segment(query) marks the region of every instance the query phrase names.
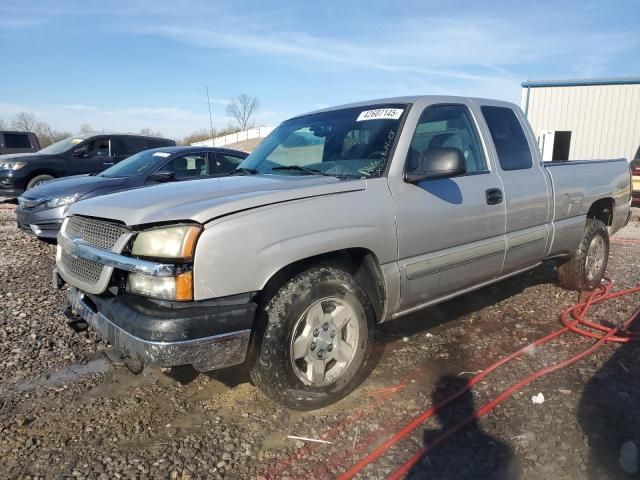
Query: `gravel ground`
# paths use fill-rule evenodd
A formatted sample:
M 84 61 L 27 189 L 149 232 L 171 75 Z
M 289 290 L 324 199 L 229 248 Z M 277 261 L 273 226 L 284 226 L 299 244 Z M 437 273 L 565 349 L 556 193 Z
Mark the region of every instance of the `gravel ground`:
M 309 414 L 293 412 L 273 404 L 252 386 L 243 367 L 203 375 L 185 367 L 165 373 L 153 368 L 136 377 L 112 359 L 111 350 L 91 331 L 75 333 L 65 325 L 63 294 L 50 288 L 49 277 L 56 249 L 15 230 L 12 206 L 0 205 L 0 477 L 155 478 L 334 478 L 439 399 L 465 384 L 465 379 L 500 357 L 558 328 L 558 312 L 578 300 L 578 294 L 556 288 L 551 264 L 379 328 L 369 377 L 353 394 L 335 405 Z M 634 445 L 640 445 L 640 418 L 634 408 L 640 399 L 640 359 L 636 345 L 607 346 L 578 364 L 535 381 L 476 423 L 431 452 L 410 472 L 410 478 L 636 479 L 622 470 L 618 459 L 623 446 L 625 467 L 634 467 Z M 588 346 L 588 341 L 568 334 L 491 374 L 452 406 L 402 440 L 360 473 L 359 478 L 385 478 L 419 449 L 529 371 L 560 360 Z M 618 287 L 639 285 L 640 224 L 636 210 L 633 222 L 613 238 L 609 274 Z M 616 324 L 638 306 L 638 296 L 621 298 L 595 308 L 591 317 Z M 330 445 L 287 439 L 288 434 L 331 441 Z M 530 397 L 542 392 L 546 401 L 534 405 Z

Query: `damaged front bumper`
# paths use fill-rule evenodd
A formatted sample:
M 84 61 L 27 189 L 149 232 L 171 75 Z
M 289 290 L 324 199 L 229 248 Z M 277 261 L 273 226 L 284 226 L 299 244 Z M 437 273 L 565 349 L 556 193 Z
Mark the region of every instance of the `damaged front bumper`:
M 72 286 L 67 293 L 72 309 L 104 338 L 125 356 L 140 362 L 164 367 L 191 365 L 197 370 L 203 372 L 231 366 L 243 363 L 246 357 L 256 306 L 248 296 L 242 297 L 243 303 L 235 303 L 238 299 L 217 304 L 176 306 L 163 306 L 145 298 L 133 295 L 100 296 L 87 294 Z

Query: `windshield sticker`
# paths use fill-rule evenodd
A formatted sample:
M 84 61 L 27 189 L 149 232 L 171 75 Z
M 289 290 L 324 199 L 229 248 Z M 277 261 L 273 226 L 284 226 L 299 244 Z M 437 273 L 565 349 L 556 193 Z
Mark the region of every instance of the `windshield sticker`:
M 358 117 L 356 121 L 374 120 L 381 119 L 391 119 L 396 120 L 400 118 L 404 110 L 405 109 L 388 108 L 386 109 L 381 109 L 369 110 L 361 112 Z
M 152 156 L 156 157 L 160 157 L 165 158 L 170 156 L 170 153 L 162 152 L 156 152 L 152 154 L 154 155 Z
M 80 139 L 74 138 L 76 139 L 72 139 L 70 143 L 74 145 L 81 143 L 83 140 L 84 139 Z

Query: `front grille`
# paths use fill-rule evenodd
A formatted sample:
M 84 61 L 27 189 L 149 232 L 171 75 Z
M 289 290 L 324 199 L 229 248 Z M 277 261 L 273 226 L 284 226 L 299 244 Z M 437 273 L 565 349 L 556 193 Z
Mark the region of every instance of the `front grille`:
M 100 278 L 104 266 L 99 263 L 81 258 L 75 258 L 67 254 L 63 251 L 61 254 L 61 261 L 66 271 L 70 274 L 82 281 L 92 285 L 96 284 Z
M 64 234 L 71 239 L 80 239 L 85 241 L 91 245 L 108 250 L 112 250 L 118 240 L 129 231 L 123 226 L 111 223 L 77 216 L 69 217 Z

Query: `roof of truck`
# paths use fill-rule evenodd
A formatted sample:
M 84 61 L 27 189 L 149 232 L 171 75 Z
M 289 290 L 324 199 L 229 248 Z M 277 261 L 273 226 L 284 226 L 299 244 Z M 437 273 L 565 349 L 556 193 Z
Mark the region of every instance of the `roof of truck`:
M 511 102 L 507 102 L 498 100 L 474 97 L 469 97 L 446 95 L 425 95 L 403 96 L 367 100 L 346 104 L 334 106 L 316 110 L 293 116 L 292 118 L 297 118 L 318 113 L 350 108 L 360 107 L 370 105 L 395 104 L 403 104 L 410 105 L 424 99 L 432 98 L 436 98 L 440 101 L 446 101 L 455 102 L 456 100 L 467 99 L 477 103 L 490 102 L 495 102 L 508 103 L 511 105 L 516 105 Z

